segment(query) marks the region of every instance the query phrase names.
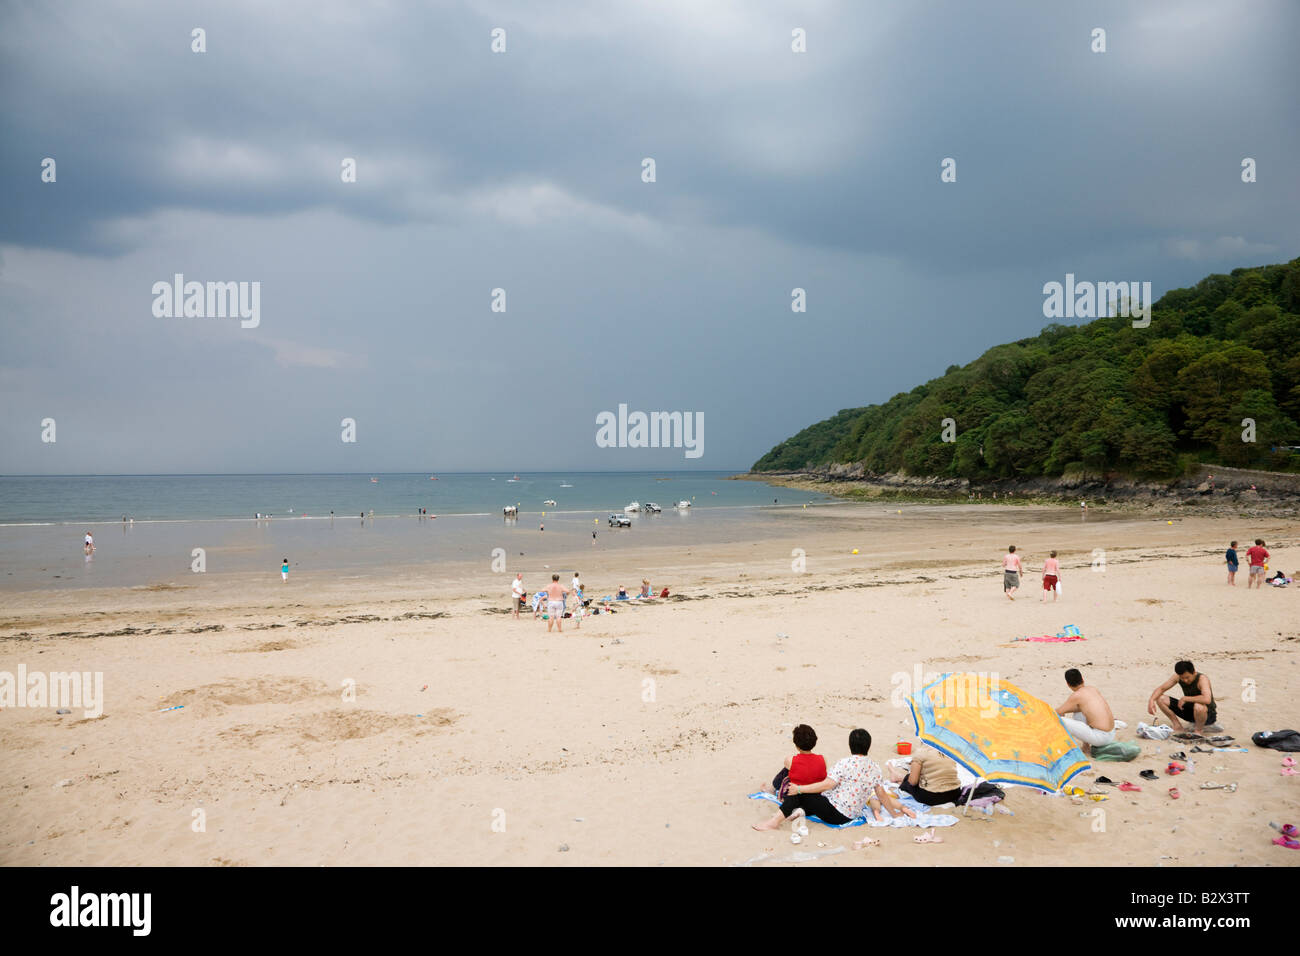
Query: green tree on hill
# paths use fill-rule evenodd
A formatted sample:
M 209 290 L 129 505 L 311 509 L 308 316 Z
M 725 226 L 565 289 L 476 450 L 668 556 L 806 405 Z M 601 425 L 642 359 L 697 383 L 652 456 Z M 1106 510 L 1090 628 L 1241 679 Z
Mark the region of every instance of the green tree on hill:
M 972 478 L 1055 476 L 1074 466 L 1155 477 L 1174 474 L 1182 457 L 1245 466 L 1300 470 L 1300 455 L 1274 449 L 1300 442 L 1300 258 L 1291 262 L 1209 276 L 1190 288 L 1169 291 L 1154 305 L 1151 326 L 1136 330 L 1126 318 L 1102 318 L 1078 327 L 1051 323 L 1036 337 L 993 347 L 967 366 L 950 366 L 944 375 L 878 405 L 846 410 L 789 438 L 754 464 L 754 471 L 797 470 L 837 463 L 860 463 L 871 472 Z M 956 421 L 956 442 L 942 441 L 942 422 L 946 417 Z M 1256 442 L 1242 441 L 1243 418 L 1255 422 Z

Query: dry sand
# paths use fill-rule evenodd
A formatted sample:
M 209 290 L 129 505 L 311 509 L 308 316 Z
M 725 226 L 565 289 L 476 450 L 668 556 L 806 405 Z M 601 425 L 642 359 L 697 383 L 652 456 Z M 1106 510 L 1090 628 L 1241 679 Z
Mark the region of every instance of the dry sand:
M 198 575 L 131 589 L 7 594 L 0 617 L 0 671 L 103 671 L 107 701 L 100 719 L 9 706 L 0 712 L 0 863 L 11 865 L 774 864 L 812 856 L 814 865 L 982 865 L 1013 856 L 1016 865 L 1296 865 L 1300 854 L 1272 845 L 1268 821 L 1296 822 L 1300 778 L 1280 775 L 1280 755 L 1250 745 L 1252 731 L 1300 726 L 1300 586 L 1260 593 L 1226 586 L 1221 554 L 1229 538 L 1268 538 L 1274 567 L 1300 567 L 1295 523 L 1137 517 L 1083 523 L 1032 508 L 843 505 L 789 511 L 778 523 L 788 530 L 742 546 L 619 552 L 616 565 L 575 537 L 573 559 L 596 597 L 645 576 L 684 599 L 637 605 L 549 636 L 543 624 L 504 613 L 511 574 L 464 567 L 396 569 L 388 585 L 294 572 L 286 586 L 278 576 Z M 794 723 L 813 724 L 829 763 L 845 754 L 848 730 L 863 725 L 875 736 L 872 756 L 883 762 L 912 730 L 898 675 L 953 669 L 995 672 L 1055 704 L 1067 696 L 1062 671 L 1074 665 L 1106 695 L 1131 740 L 1150 692 L 1186 656 L 1213 679 L 1222 726 L 1251 752 L 1195 755 L 1195 772 L 1086 805 L 1013 788 L 1006 804 L 1016 816 L 970 816 L 944 832 L 943 845 L 915 845 L 912 830 L 814 830 L 802 846 L 749 828 L 772 808 L 744 797 L 780 768 Z M 1064 598 L 1041 606 L 1036 573 L 1013 604 L 1001 592 L 1000 555 L 1013 540 L 1036 570 L 1050 547 L 1062 552 Z M 1119 781 L 1165 765 L 1176 743 L 1141 741 L 1144 755 L 1132 764 L 1099 764 L 1099 772 Z M 1086 643 L 1006 645 L 1016 636 L 1056 632 L 1069 623 L 1081 627 Z M 867 832 L 883 841 L 873 850 L 850 849 Z M 806 552 L 807 573 L 791 571 L 794 548 Z M 1198 789 L 1206 781 L 1240 785 L 1234 793 Z M 1106 571 L 1089 568 L 1096 547 L 1106 551 Z

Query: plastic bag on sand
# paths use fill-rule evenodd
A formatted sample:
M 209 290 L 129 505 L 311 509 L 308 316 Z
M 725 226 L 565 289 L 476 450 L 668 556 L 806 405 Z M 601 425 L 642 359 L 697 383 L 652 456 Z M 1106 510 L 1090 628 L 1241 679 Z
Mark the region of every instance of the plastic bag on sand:
M 1140 721 L 1137 727 L 1136 733 L 1140 737 L 1155 740 L 1164 740 L 1169 738 L 1173 732 L 1173 728 L 1167 725 L 1150 725 Z

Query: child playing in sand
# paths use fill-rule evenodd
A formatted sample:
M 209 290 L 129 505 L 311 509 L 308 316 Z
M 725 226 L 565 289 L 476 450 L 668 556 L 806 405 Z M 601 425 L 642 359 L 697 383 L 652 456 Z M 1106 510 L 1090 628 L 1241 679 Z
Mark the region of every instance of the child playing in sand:
M 1043 592 L 1041 602 L 1045 604 L 1048 591 L 1052 592 L 1053 602 L 1057 600 L 1056 586 L 1059 579 L 1059 563 L 1057 559 L 1057 553 L 1054 549 L 1045 561 L 1043 571 Z
M 794 728 L 792 736 L 797 753 L 786 759 L 783 767 L 772 781 L 771 789 L 780 799 L 784 800 L 790 785 L 809 785 L 821 782 L 826 778 L 827 769 L 823 756 L 812 753 L 818 739 L 814 729 L 807 725 L 801 724 Z
M 287 582 L 289 571 L 289 563 L 287 557 L 283 559 L 281 571 L 283 582 Z

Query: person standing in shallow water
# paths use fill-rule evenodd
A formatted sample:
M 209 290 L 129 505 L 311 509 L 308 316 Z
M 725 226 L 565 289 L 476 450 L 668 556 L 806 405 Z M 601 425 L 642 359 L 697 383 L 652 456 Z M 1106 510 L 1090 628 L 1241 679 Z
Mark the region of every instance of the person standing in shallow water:
M 1009 600 L 1014 601 L 1014 594 L 1020 584 L 1020 576 L 1022 569 L 1021 559 L 1016 553 L 1016 545 L 1011 545 L 1003 559 L 1004 581 L 1004 592 Z

